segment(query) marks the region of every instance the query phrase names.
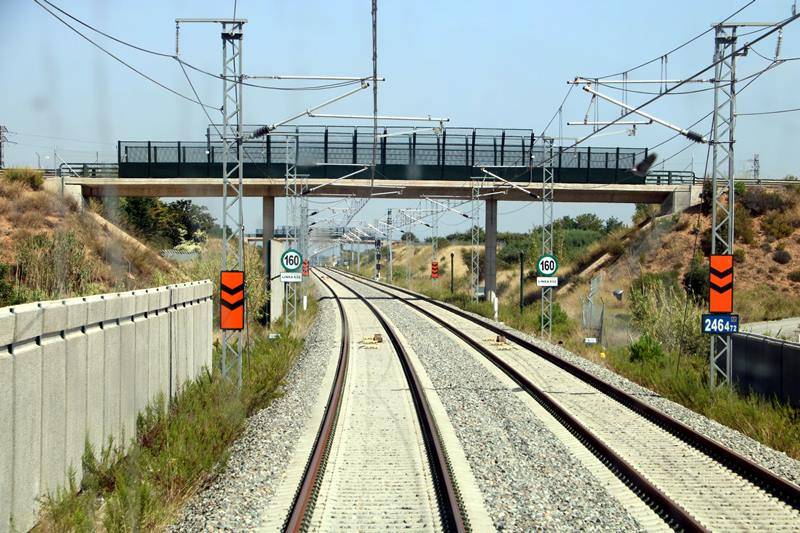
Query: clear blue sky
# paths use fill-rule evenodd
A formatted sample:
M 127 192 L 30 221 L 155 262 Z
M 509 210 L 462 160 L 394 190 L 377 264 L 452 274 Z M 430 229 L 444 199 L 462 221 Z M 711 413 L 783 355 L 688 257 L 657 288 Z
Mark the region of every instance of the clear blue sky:
M 578 75 L 600 76 L 617 72 L 668 51 L 745 4 L 745 0 L 561 2 L 505 1 L 379 1 L 379 73 L 388 79 L 380 88 L 379 107 L 382 113 L 450 116 L 452 126 L 544 128 L 566 92 L 566 81 Z M 93 47 L 29 0 L 0 0 L 0 123 L 17 133 L 10 138 L 20 144 L 7 146 L 7 164 L 37 165 L 36 151 L 47 166 L 54 148 L 68 161 L 115 160 L 116 140 L 201 140 L 208 121 L 198 106 L 183 100 L 141 78 Z M 249 18 L 245 31 L 245 72 L 249 74 L 370 74 L 371 64 L 370 0 L 336 1 L 239 0 L 237 16 Z M 168 53 L 175 52 L 175 17 L 231 17 L 233 1 L 59 1 L 55 3 L 79 18 L 129 42 Z M 745 172 L 754 153 L 760 153 L 763 176 L 800 173 L 799 151 L 795 149 L 800 113 L 739 118 L 736 169 Z M 800 62 L 788 62 L 760 78 L 739 97 L 741 112 L 800 107 L 798 88 Z M 265 123 L 284 118 L 341 91 L 281 93 L 250 88 L 245 94 L 246 122 Z M 220 43 L 218 27 L 195 25 L 182 28 L 181 57 L 213 72 L 220 72 Z M 148 74 L 184 94 L 192 94 L 178 65 L 170 59 L 149 56 L 99 38 L 103 45 Z M 712 92 L 667 98 L 647 109 L 674 123 L 687 126 L 711 110 Z M 669 58 L 668 77 L 687 76 L 712 61 L 713 37 L 710 33 Z M 660 126 L 646 126 L 634 137 L 623 134 L 596 139 L 594 146 L 652 146 L 673 134 Z M 522 204 L 501 203 L 500 229 L 523 231 L 540 222 L 541 212 L 538 203 L 506 216 Z M 776 21 L 790 15 L 790 0 L 759 0 L 736 19 Z M 630 218 L 632 205 L 561 204 L 556 215 L 593 211 L 604 217 Z M 669 168 L 690 168 L 702 173 L 706 149 L 697 146 L 670 160 Z M 194 73 L 192 77 L 204 102 L 220 105 L 220 81 Z M 564 120 L 582 120 L 590 101 L 587 95 L 575 89 L 564 109 Z M 365 92 L 328 109 L 332 112 L 371 113 L 371 93 Z M 800 56 L 800 21 L 785 31 L 782 57 Z M 360 218 L 371 219 L 384 214 L 387 207 L 413 206 L 417 202 L 372 201 Z M 769 62 L 751 53 L 739 62 L 741 76 L 763 69 Z M 261 226 L 259 200 L 246 201 L 247 230 Z M 681 138 L 657 150 L 664 159 L 687 145 Z M 632 75 L 639 78 L 660 78 L 659 62 Z M 774 37 L 756 48 L 769 58 L 774 54 Z M 564 126 L 565 135 L 584 136 L 588 129 Z M 600 105 L 601 119 L 617 116 L 611 105 Z M 220 201 L 204 200 L 216 215 Z M 630 95 L 630 102 L 641 102 L 644 96 Z M 442 222 L 455 225 L 458 216 Z

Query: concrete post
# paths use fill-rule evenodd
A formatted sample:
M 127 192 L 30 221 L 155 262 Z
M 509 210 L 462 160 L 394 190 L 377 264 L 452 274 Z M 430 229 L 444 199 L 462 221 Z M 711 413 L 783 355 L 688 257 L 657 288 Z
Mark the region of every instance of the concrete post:
M 274 197 L 264 196 L 262 199 L 262 229 L 263 233 L 262 242 L 262 246 L 263 262 L 265 271 L 268 275 L 270 274 L 267 269 L 269 263 L 268 248 L 267 243 L 274 237 L 274 224 L 275 218 Z
M 497 241 L 497 199 L 487 199 L 485 215 L 486 217 L 485 242 L 485 294 L 496 291 L 496 263 Z

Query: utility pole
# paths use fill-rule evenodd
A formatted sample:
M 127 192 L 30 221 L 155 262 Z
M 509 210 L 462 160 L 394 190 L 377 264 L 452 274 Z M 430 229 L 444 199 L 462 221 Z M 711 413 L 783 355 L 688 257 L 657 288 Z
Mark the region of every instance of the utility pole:
M 4 169 L 4 145 L 8 140 L 5 133 L 9 133 L 5 125 L 0 125 L 0 169 Z
M 758 183 L 760 183 L 760 163 L 759 154 L 754 154 L 753 161 L 753 170 L 752 168 L 753 175 L 753 179 Z
M 222 253 L 221 270 L 244 271 L 243 177 L 243 93 L 242 89 L 243 73 L 243 29 L 247 19 L 184 18 L 176 20 L 176 57 L 179 49 L 179 27 L 181 23 L 209 23 L 221 25 L 222 52 L 222 129 L 217 131 L 221 138 L 223 152 L 222 159 L 223 199 L 222 222 Z M 229 369 L 228 357 L 235 358 L 237 370 L 237 382 L 240 389 L 242 385 L 242 358 L 245 342 L 244 330 L 222 330 L 222 348 L 221 367 L 223 375 L 227 376 Z M 245 320 L 247 320 L 247 303 L 245 298 Z
M 542 180 L 542 255 L 553 254 L 553 199 L 554 177 L 552 165 L 553 139 L 543 138 L 543 153 Z M 553 287 L 542 287 L 541 298 L 541 319 L 540 323 L 541 335 L 550 338 L 552 329 L 552 311 Z
M 734 254 L 734 154 L 736 111 L 736 57 L 745 53 L 736 54 L 737 44 L 737 30 L 740 24 L 733 24 L 718 24 L 715 28 L 715 47 L 714 58 L 715 62 L 714 105 L 712 127 L 712 231 L 711 254 Z M 711 336 L 709 368 L 709 386 L 722 385 L 730 385 L 732 370 L 732 338 L 728 333 Z
M 392 227 L 392 209 L 388 209 L 387 214 L 387 221 L 388 255 L 388 270 L 387 277 L 390 284 L 393 282 L 393 262 L 392 239 L 393 234 Z
M 474 301 L 478 301 L 479 297 L 478 291 L 480 280 L 479 270 L 480 266 L 480 260 L 478 247 L 480 243 L 480 227 L 479 223 L 480 209 L 480 203 L 479 199 L 481 187 L 481 183 L 477 180 L 472 180 L 471 197 L 471 204 L 470 202 L 471 211 L 470 215 L 472 223 L 471 227 L 470 270 L 471 277 L 470 288 L 472 292 L 472 297 Z

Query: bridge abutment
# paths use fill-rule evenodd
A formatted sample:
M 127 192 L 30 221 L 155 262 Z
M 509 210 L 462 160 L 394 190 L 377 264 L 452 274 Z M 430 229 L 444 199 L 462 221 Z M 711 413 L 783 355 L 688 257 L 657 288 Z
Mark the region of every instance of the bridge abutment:
M 484 266 L 485 293 L 488 298 L 490 291 L 496 292 L 496 263 L 497 241 L 497 199 L 486 199 L 485 248 L 485 268 Z
M 660 215 L 665 215 L 679 213 L 689 208 L 700 203 L 700 194 L 702 191 L 702 185 L 689 185 L 684 189 L 676 190 L 668 195 L 665 200 L 661 203 L 660 210 Z

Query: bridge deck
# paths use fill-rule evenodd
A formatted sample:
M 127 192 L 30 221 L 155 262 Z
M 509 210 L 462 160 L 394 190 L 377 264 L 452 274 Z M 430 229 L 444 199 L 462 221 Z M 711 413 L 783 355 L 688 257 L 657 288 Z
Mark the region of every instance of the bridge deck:
M 94 178 L 74 177 L 66 179 L 66 184 L 80 186 L 84 196 L 210 197 L 220 197 L 222 193 L 222 178 L 147 179 L 143 178 Z M 443 196 L 468 199 L 471 194 L 471 180 L 458 181 L 434 180 L 381 180 L 377 188 L 371 188 L 368 180 L 345 180 L 320 188 L 309 196 L 325 196 L 352 195 L 364 198 L 378 192 L 380 198 L 394 199 L 405 198 L 420 198 L 426 196 Z M 690 184 L 657 185 L 653 184 L 608 184 L 556 183 L 554 187 L 554 200 L 560 202 L 631 203 L 661 203 L 671 194 L 678 191 L 690 191 Z M 248 197 L 283 196 L 285 191 L 283 178 L 248 178 L 244 180 L 243 194 Z M 487 180 L 482 193 L 499 192 L 494 198 L 504 201 L 532 201 L 531 196 L 497 182 L 493 184 Z M 521 185 L 535 194 L 541 194 L 541 184 L 535 182 Z M 308 179 L 309 187 L 330 183 L 330 179 Z M 391 191 L 397 192 L 390 195 L 380 194 Z

